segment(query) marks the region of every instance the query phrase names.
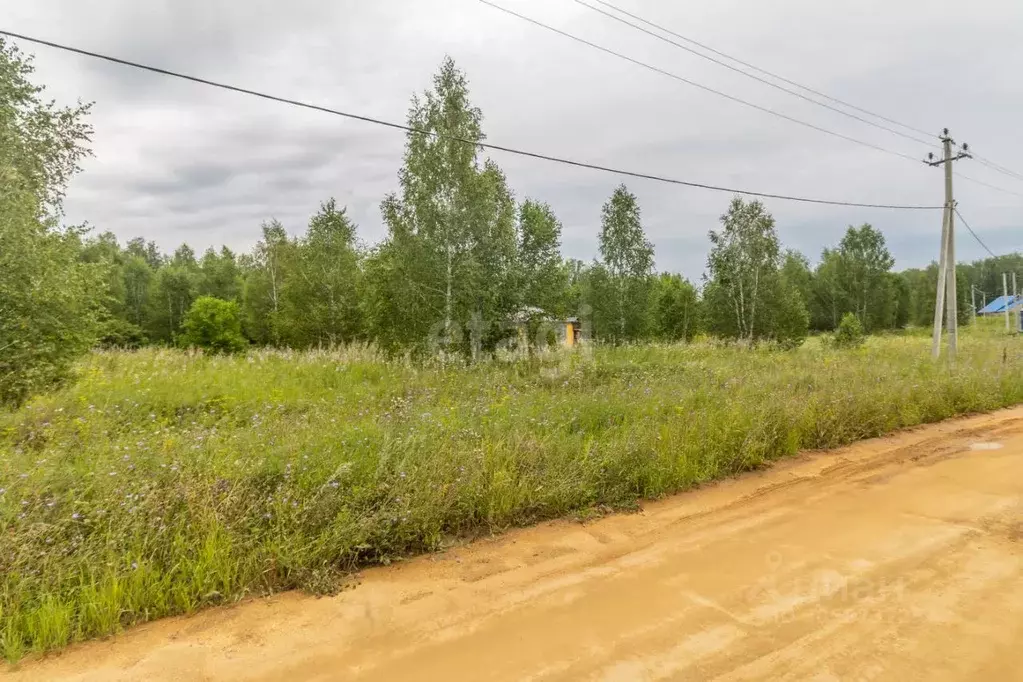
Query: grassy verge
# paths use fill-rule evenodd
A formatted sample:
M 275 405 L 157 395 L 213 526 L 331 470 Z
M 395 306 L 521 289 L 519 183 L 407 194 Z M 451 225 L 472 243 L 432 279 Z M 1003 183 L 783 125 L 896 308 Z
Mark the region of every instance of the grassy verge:
M 78 384 L 0 416 L 0 654 L 8 660 L 116 631 L 132 624 L 244 597 L 297 587 L 328 593 L 356 566 L 438 547 L 443 538 L 524 524 L 601 504 L 616 505 L 675 492 L 759 466 L 804 448 L 831 447 L 909 426 L 1023 402 L 1023 369 L 1017 340 L 989 337 L 965 337 L 955 371 L 930 361 L 928 340 L 914 337 L 872 339 L 865 349 L 842 352 L 811 343 L 795 352 L 748 351 L 707 345 L 624 348 L 457 368 L 385 362 L 366 349 L 304 354 L 261 352 L 235 358 L 194 356 L 172 351 L 95 354 L 84 364 Z

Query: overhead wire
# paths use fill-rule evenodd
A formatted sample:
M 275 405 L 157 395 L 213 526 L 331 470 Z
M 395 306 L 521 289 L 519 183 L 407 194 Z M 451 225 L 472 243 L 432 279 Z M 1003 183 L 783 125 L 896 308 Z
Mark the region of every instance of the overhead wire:
M 1023 175 L 989 160 L 983 157 L 978 155 L 971 149 L 970 153 L 975 160 L 990 169 L 1018 180 L 1023 180 Z
M 931 133 L 853 104 L 792 80 L 716 49 L 676 32 L 642 18 L 604 0 L 593 0 L 599 4 L 612 9 L 624 15 L 657 28 L 684 41 L 697 46 L 707 51 L 735 62 L 741 65 L 841 105 L 869 115 L 878 119 L 931 138 L 936 137 Z
M 983 241 L 972 228 L 962 215 L 957 207 L 954 208 L 955 213 L 963 224 L 974 238 L 993 258 L 999 258 Z
M 840 105 L 931 138 L 927 139 L 899 132 L 887 126 L 883 126 L 800 94 L 701 53 L 627 21 L 591 5 L 583 0 L 572 0 L 578 4 L 700 57 L 787 93 L 859 121 L 924 144 L 931 144 L 935 136 L 918 128 L 858 106 L 787 78 L 749 62 L 723 52 L 604 0 L 591 0 L 598 4 L 706 51 Z M 971 156 L 982 165 L 994 171 L 1022 181 L 1023 175 L 978 155 L 971 150 Z M 968 177 L 959 175 L 964 179 L 998 191 L 1018 196 L 1022 194 Z
M 607 54 L 729 100 L 817 131 L 881 152 L 916 162 L 921 161 L 910 155 L 888 149 L 872 143 L 849 136 L 788 115 L 764 106 L 759 105 L 726 93 L 614 50 L 562 30 L 487 0 L 478 0 L 479 2 L 516 18 Z
M 666 37 L 592 5 L 584 0 L 573 0 L 573 2 L 638 31 L 723 67 L 793 96 L 849 118 L 919 143 L 933 145 L 937 137 L 932 135 L 929 139 L 903 132 L 818 100 L 727 63 Z M 659 25 L 600 0 L 594 0 L 640 22 L 687 41 L 687 39 Z M 772 73 L 771 77 L 781 79 Z M 844 102 L 843 106 L 852 107 Z M 744 64 L 748 68 L 756 68 Z M 738 61 L 730 57 L 726 58 Z
M 997 191 L 1014 196 L 1023 197 L 1023 193 L 1018 192 L 1006 189 L 1002 187 L 965 175 L 958 171 L 954 171 L 954 175 L 959 178 L 988 188 Z
M 765 198 L 823 205 L 902 210 L 932 210 L 944 208 L 942 206 L 875 203 L 821 199 L 741 189 L 683 180 L 647 173 L 633 171 L 580 161 L 484 142 L 467 139 L 434 131 L 421 130 L 411 126 L 322 106 L 185 74 L 42 39 L 0 29 L 0 34 L 28 42 L 109 62 L 254 97 L 404 131 L 476 146 L 482 148 L 582 168 L 687 187 Z

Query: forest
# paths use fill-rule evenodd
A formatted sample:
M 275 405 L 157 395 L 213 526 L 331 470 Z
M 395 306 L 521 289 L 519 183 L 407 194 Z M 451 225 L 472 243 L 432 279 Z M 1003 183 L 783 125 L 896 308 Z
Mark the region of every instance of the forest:
M 380 204 L 388 232 L 385 241 L 368 247 L 359 237 L 357 228 L 333 198 L 323 202 L 306 226 L 286 226 L 271 218 L 258 227 L 261 237 L 252 252 L 237 254 L 227 247 L 198 254 L 185 243 L 169 254 L 139 237 L 121 244 L 112 233 L 80 236 L 75 257 L 101 274 L 97 335 L 102 346 L 189 345 L 185 321 L 199 298 L 228 302 L 217 310 L 238 323 L 224 348 L 253 344 L 307 348 L 369 340 L 389 349 L 407 349 L 423 343 L 432 329 L 466 328 L 474 314 L 487 322 L 486 338 L 493 345 L 514 313 L 525 310 L 544 317 L 591 316 L 593 336 L 600 341 L 688 340 L 701 333 L 727 338 L 798 340 L 809 331 L 834 331 L 844 313 L 853 312 L 868 333 L 931 323 L 937 267 L 896 272 L 882 232 L 868 225 L 848 228 L 839 242 L 815 258 L 782 247 L 773 218 L 761 202 L 734 197 L 711 236 L 707 273 L 699 279 L 654 270 L 654 249 L 644 232 L 640 205 L 624 185 L 618 187 L 599 211 L 599 256 L 589 263 L 561 257 L 561 225 L 552 206 L 529 198 L 517 202 L 496 162 L 482 158 L 477 148 L 452 138 L 483 141 L 482 113 L 470 105 L 466 78 L 449 59 L 442 65 L 431 90 L 414 99 L 407 122 L 414 128 L 450 137 L 409 134 L 398 189 Z M 1020 255 L 959 265 L 960 321 L 970 321 L 970 287 L 998 296 L 1002 273 L 1020 269 Z M 747 309 L 736 314 L 740 291 Z

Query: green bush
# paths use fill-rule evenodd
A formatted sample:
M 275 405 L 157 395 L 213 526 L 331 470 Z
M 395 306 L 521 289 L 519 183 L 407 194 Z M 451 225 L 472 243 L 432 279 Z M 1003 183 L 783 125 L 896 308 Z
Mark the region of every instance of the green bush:
M 74 362 L 94 344 L 98 301 L 93 292 L 99 288 L 98 270 L 77 260 L 80 243 L 78 232 L 52 229 L 40 222 L 34 215 L 39 203 L 28 192 L 0 191 L 0 403 L 18 405 L 27 398 L 67 379 Z
M 137 325 L 119 318 L 111 318 L 102 323 L 100 327 L 98 344 L 101 348 L 112 349 L 118 348 L 125 349 L 136 349 L 148 344 L 148 338 L 144 331 Z
M 195 300 L 185 318 L 183 325 L 185 332 L 181 338 L 182 346 L 195 347 L 218 353 L 232 353 L 242 351 L 248 344 L 242 335 L 238 304 L 206 295 Z
M 845 313 L 842 318 L 838 327 L 834 335 L 834 343 L 836 347 L 843 348 L 856 348 L 862 346 L 865 340 L 865 335 L 862 326 L 858 317 L 852 313 Z
M 797 289 L 783 280 L 777 295 L 777 302 L 774 307 L 772 319 L 773 335 L 781 347 L 789 350 L 802 346 L 808 334 L 809 324 L 809 315 L 806 307 Z
M 90 129 L 84 119 L 89 105 L 64 110 L 43 97 L 43 89 L 30 82 L 33 64 L 14 47 L 0 38 L 0 403 L 19 404 L 31 395 L 66 379 L 74 362 L 95 343 L 96 320 L 102 286 L 97 267 L 80 261 L 82 230 L 61 228 L 60 202 L 66 186 L 86 152 Z

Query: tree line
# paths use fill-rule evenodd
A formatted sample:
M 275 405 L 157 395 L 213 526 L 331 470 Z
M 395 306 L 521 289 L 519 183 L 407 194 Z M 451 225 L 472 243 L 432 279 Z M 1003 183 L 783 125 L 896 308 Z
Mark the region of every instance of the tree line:
M 112 234 L 62 226 L 61 202 L 66 184 L 89 149 L 88 105 L 62 109 L 42 98 L 42 88 L 31 83 L 31 60 L 0 40 L 0 401 L 16 401 L 63 376 L 75 357 L 96 343 L 123 348 L 155 343 L 234 350 L 253 344 L 305 348 L 365 341 L 399 352 L 421 349 L 437 338 L 468 352 L 467 330 L 473 330 L 475 346 L 491 350 L 512 334 L 509 323 L 584 317 L 597 340 L 615 343 L 649 340 L 686 341 L 701 333 L 751 342 L 766 340 L 796 346 L 809 332 L 833 330 L 848 312 L 869 332 L 931 322 L 937 267 L 895 273 L 882 233 L 870 226 L 850 227 L 837 245 L 824 251 L 814 267 L 804 255 L 782 248 L 773 218 L 761 202 L 734 198 L 710 235 L 707 271 L 697 283 L 675 273 L 655 273 L 654 248 L 645 233 L 637 197 L 621 184 L 600 209 L 599 257 L 588 263 L 561 256 L 561 224 L 551 206 L 535 199 L 516 200 L 499 165 L 482 155 L 482 112 L 470 103 L 467 79 L 447 58 L 424 94 L 412 97 L 408 133 L 397 189 L 380 204 L 387 235 L 378 245 L 365 245 L 347 211 L 332 198 L 323 202 L 298 237 L 275 219 L 263 223 L 258 244 L 248 254 L 213 248 L 200 255 L 185 243 L 169 255 L 140 237 L 123 244 Z M 970 284 L 994 294 L 1003 271 L 1019 269 L 1020 255 L 959 266 L 962 321 L 968 320 Z

